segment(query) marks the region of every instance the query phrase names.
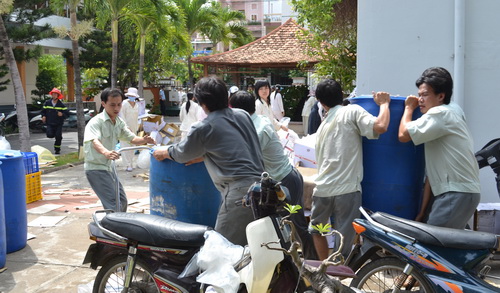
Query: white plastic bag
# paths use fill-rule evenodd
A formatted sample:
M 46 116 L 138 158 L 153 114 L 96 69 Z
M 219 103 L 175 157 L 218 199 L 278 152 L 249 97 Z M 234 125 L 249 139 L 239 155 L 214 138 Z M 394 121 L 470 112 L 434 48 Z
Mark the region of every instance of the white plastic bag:
M 238 245 L 233 244 L 216 231 L 207 231 L 204 236 L 206 240 L 197 257 L 197 264 L 203 272 L 197 278 L 197 282 L 214 286 L 217 292 L 234 293 L 239 289 L 240 278 L 233 266 L 235 263 L 241 259 L 245 251 L 243 247 Z M 224 250 L 223 254 L 219 253 Z
M 11 150 L 11 146 L 10 144 L 4 136 L 0 136 L 0 150 Z
M 284 126 L 288 128 L 289 123 L 291 119 L 290 117 L 283 117 L 280 121 L 279 119 L 279 123 Z
M 40 165 L 46 164 L 48 163 L 57 161 L 56 157 L 47 149 L 39 145 L 35 145 L 31 147 L 31 152 L 36 152 L 38 157 L 38 161 Z
M 142 169 L 149 169 L 150 167 L 151 154 L 150 150 L 141 150 L 137 160 L 137 166 Z

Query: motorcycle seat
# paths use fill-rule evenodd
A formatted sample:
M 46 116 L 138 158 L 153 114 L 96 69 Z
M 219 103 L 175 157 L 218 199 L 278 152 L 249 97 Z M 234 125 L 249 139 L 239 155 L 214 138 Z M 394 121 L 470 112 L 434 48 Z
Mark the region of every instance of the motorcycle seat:
M 101 225 L 105 228 L 120 235 L 129 239 L 138 241 L 141 244 L 162 247 L 181 246 L 186 247 L 199 247 L 203 245 L 205 239 L 203 234 L 213 228 L 202 225 L 186 223 L 154 215 L 133 213 L 109 213 L 101 221 Z
M 405 219 L 381 212 L 376 212 L 370 216 L 377 222 L 409 236 L 420 242 L 441 247 L 460 249 L 494 249 L 496 250 L 499 244 L 496 235 L 491 233 L 467 230 L 439 227 Z

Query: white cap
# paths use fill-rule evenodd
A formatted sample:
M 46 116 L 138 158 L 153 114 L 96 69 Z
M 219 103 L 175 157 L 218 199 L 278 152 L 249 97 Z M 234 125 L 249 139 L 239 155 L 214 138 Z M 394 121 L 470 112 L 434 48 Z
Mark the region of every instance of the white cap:
M 229 90 L 230 94 L 234 94 L 235 92 L 239 91 L 239 88 L 236 86 L 231 86 Z

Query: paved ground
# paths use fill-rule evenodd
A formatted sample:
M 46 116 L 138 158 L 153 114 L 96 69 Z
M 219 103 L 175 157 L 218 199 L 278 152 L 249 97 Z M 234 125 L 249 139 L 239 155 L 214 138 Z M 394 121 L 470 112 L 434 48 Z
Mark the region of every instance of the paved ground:
M 44 200 L 28 204 L 28 223 L 43 216 L 61 216 L 65 218 L 52 227 L 28 227 L 28 232 L 36 237 L 28 241 L 24 249 L 7 255 L 6 270 L 0 273 L 0 293 L 10 292 L 17 293 L 31 292 L 42 293 L 92 292 L 83 290 L 93 281 L 97 272 L 82 264 L 87 248 L 93 242 L 88 238 L 87 225 L 91 220 L 91 214 L 99 207 L 87 208 L 85 206 L 97 203 L 98 199 L 91 189 L 84 175 L 82 164 L 69 168 L 43 174 L 42 179 L 44 194 Z M 149 184 L 142 176 L 146 170 L 136 169 L 132 172 L 125 172 L 122 167 L 118 167 L 119 175 L 131 202 L 138 201 L 129 207 L 129 211 L 136 212 L 148 212 Z M 62 153 L 73 152 L 77 149 L 76 131 L 64 132 Z M 48 139 L 42 134 L 34 134 L 32 138 L 32 145 L 38 144 L 51 149 L 53 141 Z M 56 205 L 54 210 L 41 214 L 34 214 L 31 209 L 49 204 Z M 492 275 L 500 276 L 500 262 L 492 262 L 493 270 Z M 16 148 L 15 135 L 7 137 L 14 149 Z
M 76 128 L 67 128 L 63 130 L 63 138 L 61 152 L 62 154 L 74 152 L 78 151 L 78 140 L 77 135 Z M 31 146 L 39 145 L 47 149 L 52 152 L 54 151 L 53 145 L 55 140 L 46 137 L 45 133 L 37 132 L 32 132 L 30 135 Z M 11 144 L 11 149 L 16 150 L 20 150 L 19 134 L 8 134 L 6 137 L 7 141 Z
M 77 292 L 78 286 L 87 284 L 93 280 L 97 272 L 82 264 L 87 248 L 93 242 L 88 239 L 87 226 L 91 219 L 91 213 L 99 207 L 84 208 L 84 206 L 97 203 L 98 199 L 92 191 L 83 173 L 83 164 L 70 168 L 42 175 L 42 182 L 45 200 L 35 202 L 27 205 L 28 213 L 28 223 L 42 216 L 64 216 L 63 220 L 53 227 L 28 227 L 28 232 L 37 237 L 28 241 L 24 249 L 7 255 L 6 270 L 0 274 L 0 292 Z M 119 168 L 119 175 L 127 191 L 129 200 L 144 199 L 149 203 L 149 182 L 135 175 L 145 173 L 145 170 L 136 169 L 132 172 L 126 172 Z M 31 214 L 29 210 L 46 204 L 61 206 L 44 214 Z M 130 206 L 130 211 L 147 211 L 149 205 L 141 205 L 137 203 Z

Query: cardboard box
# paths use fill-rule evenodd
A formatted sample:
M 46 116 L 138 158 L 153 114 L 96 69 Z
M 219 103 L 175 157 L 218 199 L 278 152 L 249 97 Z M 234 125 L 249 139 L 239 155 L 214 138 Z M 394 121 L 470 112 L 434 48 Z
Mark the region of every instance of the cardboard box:
M 487 232 L 495 234 L 500 234 L 500 210 L 479 210 L 477 213 L 477 229 L 478 231 Z
M 155 130 L 158 130 L 161 124 L 163 123 L 162 118 L 164 118 L 160 115 L 156 115 L 150 114 L 142 118 L 141 117 L 142 131 L 143 129 L 145 133 L 150 133 Z
M 172 123 L 167 123 L 160 131 L 160 133 L 163 137 L 167 135 L 174 137 L 180 135 L 180 129 L 176 124 Z
M 303 144 L 300 140 L 295 142 L 294 149 L 295 158 L 294 162 L 295 166 L 298 162 L 300 166 L 304 167 L 313 168 L 317 168 L 317 164 L 315 154 L 315 150 L 313 146 L 310 146 Z
M 163 118 L 161 115 L 149 114 L 147 116 L 142 118 L 143 123 L 144 122 L 159 123 L 163 122 L 162 121 L 162 117 Z

